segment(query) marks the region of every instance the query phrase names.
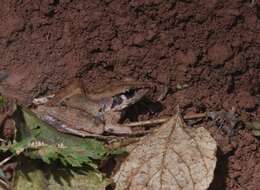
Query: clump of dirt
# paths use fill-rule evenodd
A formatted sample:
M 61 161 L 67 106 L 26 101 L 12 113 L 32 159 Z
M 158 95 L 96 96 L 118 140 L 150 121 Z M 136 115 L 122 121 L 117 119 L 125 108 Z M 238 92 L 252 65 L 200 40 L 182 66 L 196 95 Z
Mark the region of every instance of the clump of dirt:
M 260 29 L 260 2 L 248 0 L 230 1 L 202 0 L 198 1 L 130 0 L 103 0 L 98 1 L 80 0 L 76 1 L 68 0 L 39 0 L 17 1 L 2 0 L 0 11 L 0 50 L 1 58 L 0 71 L 1 89 L 12 94 L 32 97 L 57 91 L 75 78 L 81 78 L 88 89 L 92 89 L 105 85 L 113 81 L 128 77 L 141 81 L 152 82 L 156 87 L 152 97 L 158 97 L 166 85 L 170 88 L 168 95 L 162 102 L 165 108 L 159 115 L 171 114 L 177 103 L 187 113 L 194 112 L 230 110 L 235 109 L 243 120 L 253 120 L 260 117 L 259 95 L 260 91 L 259 87 L 260 39 L 259 33 Z M 222 134 L 221 129 L 214 127 L 207 127 L 211 130 L 212 134 L 219 144 L 219 163 L 215 181 L 210 189 L 256 189 L 260 184 L 260 161 L 259 140 L 253 137 L 250 132 L 245 129 L 239 129 L 231 139 L 228 134 Z

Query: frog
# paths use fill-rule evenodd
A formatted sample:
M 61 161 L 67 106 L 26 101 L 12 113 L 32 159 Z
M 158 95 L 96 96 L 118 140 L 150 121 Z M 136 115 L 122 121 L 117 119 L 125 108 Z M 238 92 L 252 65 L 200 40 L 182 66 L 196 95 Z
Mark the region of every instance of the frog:
M 110 84 L 111 85 L 91 91 L 84 87 L 83 83 L 79 80 L 76 80 L 59 92 L 53 95 L 36 99 L 34 99 L 34 106 L 31 110 L 38 117 L 49 125 L 61 132 L 84 137 L 101 137 L 105 134 L 120 136 L 127 135 L 133 135 L 134 133 L 131 128 L 120 123 L 126 109 L 141 100 L 151 89 L 151 85 L 143 82 L 137 82 L 130 79 L 126 79 L 119 82 Z

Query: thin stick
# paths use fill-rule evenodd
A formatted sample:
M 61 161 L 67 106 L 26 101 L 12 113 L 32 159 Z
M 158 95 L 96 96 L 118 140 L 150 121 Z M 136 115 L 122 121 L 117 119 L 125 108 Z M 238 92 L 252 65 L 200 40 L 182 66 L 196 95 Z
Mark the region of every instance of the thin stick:
M 10 189 L 10 185 L 11 186 L 9 182 L 7 180 L 3 179 L 0 178 L 0 184 L 2 184 L 5 188 L 6 189 Z
M 128 127 L 129 127 L 146 126 L 160 124 L 164 123 L 170 119 L 172 117 L 168 117 L 164 118 L 156 119 L 144 121 L 133 122 L 124 124 L 125 125 Z M 197 113 L 199 114 L 194 114 L 186 116 L 183 117 L 184 121 L 185 120 L 199 119 L 202 118 L 207 117 L 207 113 Z
M 160 124 L 165 122 L 169 120 L 171 118 L 169 117 L 165 118 L 163 118 L 150 120 L 144 121 L 133 122 L 124 124 L 125 125 L 128 127 L 144 126 L 154 125 L 156 124 Z
M 191 115 L 187 115 L 182 118 L 185 120 L 190 120 L 204 118 L 208 116 L 209 115 L 205 112 L 203 113 L 196 113 Z
M 4 165 L 5 163 L 12 159 L 15 155 L 14 154 L 6 158 L 0 162 L 0 166 Z

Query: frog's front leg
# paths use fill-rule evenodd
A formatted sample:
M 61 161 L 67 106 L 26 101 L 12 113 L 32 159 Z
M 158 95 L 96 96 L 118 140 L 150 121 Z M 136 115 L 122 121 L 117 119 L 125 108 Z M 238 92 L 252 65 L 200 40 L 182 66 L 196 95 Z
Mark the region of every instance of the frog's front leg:
M 111 134 L 120 135 L 125 135 L 132 134 L 132 129 L 129 127 L 125 127 L 121 124 L 117 123 L 117 120 L 118 122 L 121 116 L 121 113 L 119 112 L 109 112 L 111 113 L 106 113 L 104 116 L 105 125 L 104 128 L 104 132 Z
M 108 124 L 110 125 L 105 125 L 104 130 L 106 133 L 117 136 L 139 136 L 144 135 L 150 133 L 150 131 L 137 131 L 137 132 L 132 130 L 131 127 L 126 126 L 122 124 L 123 125 L 115 124 Z
M 135 136 L 144 135 L 150 132 L 144 131 L 137 131 L 139 132 L 133 131 L 131 127 L 127 126 L 124 124 L 120 124 L 115 121 L 119 121 L 120 116 L 121 118 L 121 113 L 115 112 L 112 112 L 105 114 L 104 118 L 106 122 L 105 121 L 104 132 L 111 134 L 119 136 Z
M 131 135 L 133 132 L 131 128 L 129 127 L 124 126 L 119 124 L 106 124 L 104 128 L 104 131 L 107 133 L 117 135 Z

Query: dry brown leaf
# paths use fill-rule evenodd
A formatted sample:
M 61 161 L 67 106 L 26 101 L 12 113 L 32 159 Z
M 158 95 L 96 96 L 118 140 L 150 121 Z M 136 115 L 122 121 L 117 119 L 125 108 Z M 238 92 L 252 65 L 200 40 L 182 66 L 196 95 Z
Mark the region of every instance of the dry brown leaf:
M 116 190 L 197 190 L 204 190 L 208 188 L 214 176 L 214 172 L 216 164 L 216 152 L 217 146 L 215 141 L 206 129 L 202 128 L 189 128 L 187 127 L 179 114 L 177 114 L 155 131 L 153 134 L 146 136 L 131 148 L 129 155 L 123 163 L 113 178 L 116 184 Z

